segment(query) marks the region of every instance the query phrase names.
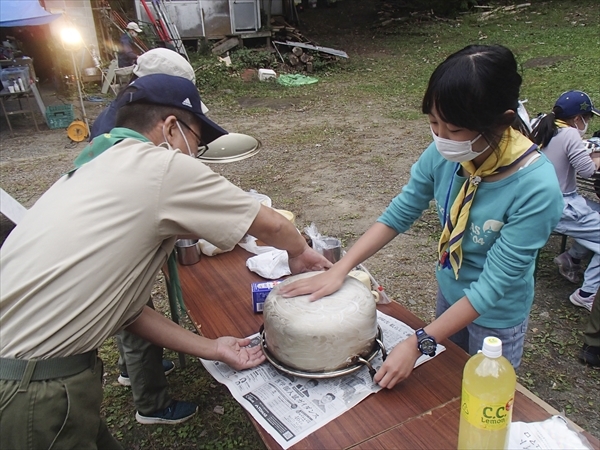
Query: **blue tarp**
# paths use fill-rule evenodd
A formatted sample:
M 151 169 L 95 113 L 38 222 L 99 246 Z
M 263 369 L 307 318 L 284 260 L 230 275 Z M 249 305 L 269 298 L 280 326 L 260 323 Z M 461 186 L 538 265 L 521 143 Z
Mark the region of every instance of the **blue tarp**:
M 38 0 L 0 0 L 0 27 L 9 27 L 24 26 L 43 25 L 51 22 L 61 16 L 61 14 L 53 14 L 49 13 L 39 4 Z

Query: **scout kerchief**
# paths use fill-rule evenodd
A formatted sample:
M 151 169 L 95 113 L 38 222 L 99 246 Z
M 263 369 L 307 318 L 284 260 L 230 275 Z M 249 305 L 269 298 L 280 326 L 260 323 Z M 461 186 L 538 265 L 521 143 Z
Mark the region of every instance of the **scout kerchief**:
M 555 120 L 555 125 L 559 128 L 567 128 L 570 126 L 567 123 L 562 120 L 558 119 Z
M 71 174 L 84 164 L 92 160 L 105 151 L 125 139 L 130 138 L 143 142 L 151 142 L 148 138 L 139 133 L 129 129 L 117 127 L 112 129 L 109 133 L 102 134 L 94 138 L 82 151 L 74 161 L 74 167 L 67 174 Z
M 509 127 L 503 136 L 496 151 L 492 152 L 479 168 L 475 168 L 474 164 L 470 161 L 459 163 L 470 175 L 461 188 L 449 212 L 443 211 L 447 216 L 438 247 L 440 268 L 452 268 L 457 280 L 463 257 L 461 244 L 468 220 L 470 209 L 479 184 L 483 178 L 504 171 L 519 161 L 528 154 L 536 150 L 538 146 L 532 145 L 531 141 L 515 130 Z

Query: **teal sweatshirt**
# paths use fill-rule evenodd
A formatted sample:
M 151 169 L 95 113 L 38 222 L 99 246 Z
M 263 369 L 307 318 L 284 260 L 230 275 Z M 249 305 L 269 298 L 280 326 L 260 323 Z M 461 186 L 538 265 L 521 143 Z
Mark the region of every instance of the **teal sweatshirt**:
M 456 281 L 452 269 L 437 264 L 436 277 L 442 293 L 451 305 L 466 295 L 473 307 L 481 316 L 474 321 L 479 325 L 490 328 L 505 328 L 515 326 L 520 323 L 528 316 L 534 297 L 534 269 L 537 251 L 544 246 L 562 214 L 563 198 L 553 166 L 545 156 L 541 155 L 536 161 L 499 181 L 481 183 L 474 198 L 462 244 L 463 262 Z M 412 167 L 410 181 L 393 200 L 378 220 L 399 233 L 405 233 L 429 206 L 431 199 L 435 200 L 440 221 L 443 227 L 445 210 L 449 211 L 465 178 L 457 174 L 459 165 L 442 158 L 433 142 Z

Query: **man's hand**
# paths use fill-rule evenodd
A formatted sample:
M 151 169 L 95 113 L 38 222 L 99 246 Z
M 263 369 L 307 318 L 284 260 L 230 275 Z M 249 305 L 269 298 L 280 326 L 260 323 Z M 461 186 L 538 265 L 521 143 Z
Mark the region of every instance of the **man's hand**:
M 289 257 L 289 266 L 292 274 L 296 274 L 311 271 L 321 271 L 331 267 L 332 263 L 323 256 L 310 247 L 307 246 L 302 253 L 295 257 Z
M 248 338 L 243 339 L 226 336 L 216 339 L 216 350 L 218 357 L 217 359 L 225 363 L 237 371 L 254 367 L 265 361 L 265 355 L 263 354 L 261 346 L 249 347 L 251 340 Z
M 591 159 L 592 159 L 596 166 L 596 170 L 600 170 L 600 152 L 594 152 L 590 154 Z

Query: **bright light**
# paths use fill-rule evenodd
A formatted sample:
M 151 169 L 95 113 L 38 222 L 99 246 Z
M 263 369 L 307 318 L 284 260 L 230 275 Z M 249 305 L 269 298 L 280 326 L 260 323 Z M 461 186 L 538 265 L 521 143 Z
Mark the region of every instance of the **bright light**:
M 61 39 L 65 48 L 75 50 L 79 48 L 82 42 L 81 34 L 74 28 L 66 28 L 61 31 Z

